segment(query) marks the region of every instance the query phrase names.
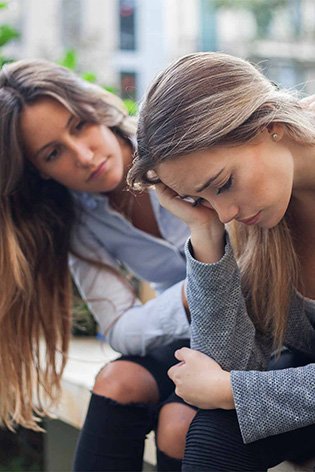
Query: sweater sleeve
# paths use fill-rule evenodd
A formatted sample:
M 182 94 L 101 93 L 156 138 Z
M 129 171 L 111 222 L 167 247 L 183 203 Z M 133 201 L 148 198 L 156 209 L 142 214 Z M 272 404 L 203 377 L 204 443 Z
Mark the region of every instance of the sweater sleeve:
M 315 364 L 308 364 L 307 366 L 273 371 L 260 372 L 256 371 L 232 371 L 231 376 L 232 386 L 237 415 L 243 439 L 246 444 L 263 438 L 310 425 L 315 423 Z
M 190 338 L 190 328 L 182 301 L 181 294 L 183 281 L 178 283 L 166 290 L 155 298 L 144 304 L 137 299 L 122 277 L 109 269 L 118 269 L 118 264 L 104 248 L 85 231 L 80 237 L 80 243 L 76 242 L 79 254 L 87 258 L 106 264 L 105 269 L 71 254 L 69 261 L 70 269 L 74 280 L 82 297 L 86 302 L 91 312 L 99 325 L 100 331 L 106 335 L 108 341 L 114 349 L 124 354 L 134 354 L 145 355 L 148 349 L 167 344 L 175 339 Z
M 263 370 L 270 356 L 271 348 L 270 340 L 264 338 L 257 333 L 252 321 L 248 315 L 244 297 L 242 293 L 240 281 L 240 274 L 227 235 L 227 242 L 225 248 L 225 253 L 219 262 L 211 264 L 205 264 L 194 259 L 189 240 L 186 246 L 187 266 L 187 295 L 191 316 L 191 347 L 208 355 L 217 361 L 224 369 L 229 371 L 233 369 L 242 370 L 252 369 Z
M 187 292 L 191 315 L 192 347 L 205 353 L 212 357 L 226 370 L 231 370 L 231 380 L 235 405 L 242 436 L 245 444 L 268 436 L 282 433 L 315 423 L 315 364 L 310 364 L 304 367 L 262 372 L 265 368 L 271 352 L 271 342 L 258 334 L 247 312 L 244 298 L 241 289 L 239 271 L 228 239 L 224 256 L 216 264 L 203 264 L 193 259 L 190 244 L 186 246 L 188 267 L 188 283 Z

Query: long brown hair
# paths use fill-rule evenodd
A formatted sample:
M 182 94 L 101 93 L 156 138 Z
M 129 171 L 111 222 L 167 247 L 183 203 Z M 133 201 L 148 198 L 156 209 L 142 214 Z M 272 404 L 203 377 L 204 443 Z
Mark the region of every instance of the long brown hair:
M 56 402 L 60 394 L 60 380 L 66 361 L 71 325 L 71 310 L 72 292 L 68 267 L 68 255 L 71 243 L 71 232 L 76 215 L 70 191 L 53 180 L 43 180 L 25 157 L 19 119 L 24 107 L 43 97 L 51 97 L 66 107 L 71 113 L 88 121 L 104 124 L 127 138 L 134 137 L 135 125 L 118 98 L 98 87 L 87 83 L 63 67 L 41 60 L 23 60 L 4 66 L 0 73 L 0 275 L 2 291 L 0 301 L 0 330 L 1 334 L 0 353 L 0 420 L 10 429 L 16 424 L 38 430 L 38 415 L 46 415 L 49 405 Z
M 128 177 L 130 185 L 137 188 L 150 185 L 157 181 L 150 171 L 163 161 L 194 152 L 209 149 L 214 146 L 237 146 L 250 141 L 262 130 L 272 123 L 282 123 L 288 135 L 297 142 L 303 144 L 315 144 L 314 115 L 301 107 L 297 96 L 279 89 L 272 83 L 255 67 L 245 60 L 219 53 L 195 53 L 184 57 L 172 64 L 158 76 L 147 93 L 140 110 L 137 138 L 138 142 L 138 153 Z M 269 230 L 254 226 L 249 228 L 235 221 L 230 229 L 230 234 L 241 272 L 243 286 L 249 307 L 249 311 L 258 329 L 273 335 L 276 346 L 280 346 L 284 336 L 288 309 L 293 290 L 297 283 L 299 273 L 297 259 L 287 221 L 283 219 L 277 226 Z

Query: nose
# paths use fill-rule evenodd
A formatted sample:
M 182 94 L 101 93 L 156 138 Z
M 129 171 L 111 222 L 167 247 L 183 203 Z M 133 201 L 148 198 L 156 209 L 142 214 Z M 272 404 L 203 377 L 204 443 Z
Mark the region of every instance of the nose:
M 75 163 L 77 167 L 88 167 L 91 165 L 94 155 L 94 153 L 92 147 L 87 143 L 83 141 L 79 140 L 75 140 L 72 144 L 72 147 L 75 159 Z
M 234 203 L 227 204 L 221 203 L 223 204 L 216 205 L 215 208 L 216 211 L 220 220 L 223 224 L 227 224 L 228 223 L 237 217 L 239 213 L 239 209 L 238 208 Z

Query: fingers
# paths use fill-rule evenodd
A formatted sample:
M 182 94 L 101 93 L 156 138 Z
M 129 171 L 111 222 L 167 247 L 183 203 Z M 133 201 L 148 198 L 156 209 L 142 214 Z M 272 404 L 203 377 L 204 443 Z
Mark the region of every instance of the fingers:
M 161 196 L 175 197 L 179 195 L 173 190 L 169 187 L 162 183 L 163 182 L 156 184 L 154 187 L 158 196 L 163 197 Z
M 173 190 L 162 183 L 158 183 L 160 184 L 155 185 L 155 189 L 160 202 L 162 206 L 164 206 L 169 209 L 175 208 L 179 206 L 180 209 L 182 205 L 184 209 L 185 208 L 183 205 L 188 204 L 184 202 L 184 201 L 180 199 L 178 194 Z
M 192 349 L 184 347 L 183 348 L 176 350 L 174 354 L 175 358 L 179 360 L 180 361 L 186 361 L 184 360 L 188 358 L 186 357 L 189 356 L 190 351 L 192 351 Z
M 168 371 L 167 374 L 171 380 L 175 383 L 175 378 L 178 367 L 181 364 L 176 364 L 176 365 L 171 367 Z
M 175 358 L 179 360 L 180 362 L 170 368 L 167 373 L 168 375 L 175 384 L 176 382 L 176 378 L 178 373 L 178 369 L 185 365 L 187 360 L 194 354 L 192 353 L 198 352 L 189 348 L 183 347 L 183 348 L 176 350 L 174 354 Z

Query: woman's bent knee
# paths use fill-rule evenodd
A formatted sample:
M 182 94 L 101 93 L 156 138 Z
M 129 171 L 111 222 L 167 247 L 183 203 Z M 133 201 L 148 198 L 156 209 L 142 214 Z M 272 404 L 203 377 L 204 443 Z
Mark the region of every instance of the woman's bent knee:
M 140 365 L 129 361 L 122 360 L 110 363 L 104 367 L 102 369 L 97 376 L 95 382 L 93 389 L 93 393 L 100 395 L 105 396 L 123 404 L 132 403 L 156 403 L 159 399 L 158 387 L 156 381 L 149 371 Z
M 244 444 L 241 435 L 235 410 L 199 410 L 197 414 L 192 422 L 187 435 L 185 454 L 183 462 L 182 470 L 187 472 L 192 470 L 205 471 L 229 471 L 236 470 L 245 472 L 257 470 L 262 471 L 267 470 L 261 460 L 261 455 L 258 448 L 253 444 Z
M 159 449 L 168 456 L 178 459 L 182 459 L 184 455 L 186 439 L 186 435 L 192 420 L 197 412 L 186 404 L 174 402 L 172 403 L 168 403 L 161 408 L 159 416 L 157 435 L 157 444 Z

